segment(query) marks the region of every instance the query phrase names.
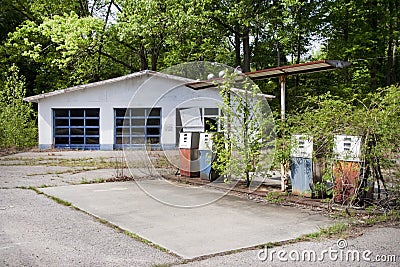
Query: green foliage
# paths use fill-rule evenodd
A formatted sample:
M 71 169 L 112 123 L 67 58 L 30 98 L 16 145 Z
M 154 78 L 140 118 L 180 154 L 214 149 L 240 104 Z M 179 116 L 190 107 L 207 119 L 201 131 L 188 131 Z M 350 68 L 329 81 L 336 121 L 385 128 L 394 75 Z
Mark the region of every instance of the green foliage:
M 259 89 L 242 76 L 238 76 L 235 72 L 231 73 L 226 69 L 223 83 L 220 86 L 220 93 L 223 100 L 221 111 L 223 115 L 219 118 L 220 126 L 222 133 L 214 135 L 213 139 L 216 146 L 217 161 L 213 163 L 213 168 L 226 176 L 228 180 L 234 178 L 240 178 L 245 179 L 247 187 L 255 176 L 265 174 L 272 162 L 271 148 L 274 148 L 275 135 L 274 122 L 267 103 L 258 95 Z
M 39 24 L 31 21 L 27 21 L 19 27 L 9 37 L 5 46 L 13 59 L 18 61 L 21 56 L 25 60 L 41 66 L 42 72 L 37 75 L 37 82 L 43 86 L 38 93 L 61 87 L 84 83 L 96 79 L 100 74 L 98 69 L 97 56 L 101 42 L 102 30 L 104 21 L 91 17 L 80 18 L 73 12 L 62 16 L 56 15 L 51 18 L 45 18 L 43 22 Z M 54 75 L 56 80 L 52 80 Z
M 268 202 L 271 203 L 277 204 L 282 203 L 285 201 L 285 195 L 282 194 L 282 192 L 268 192 L 265 197 Z
M 33 110 L 30 104 L 27 103 L 22 100 L 25 95 L 25 82 L 23 78 L 19 76 L 18 69 L 16 66 L 12 66 L 6 74 L 5 82 L 0 89 L 0 147 L 4 148 L 11 147 L 17 147 L 17 148 L 33 146 L 36 142 L 37 133 L 37 129 L 35 125 L 35 119 L 36 115 Z
M 352 134 L 352 127 L 349 127 L 354 108 L 349 100 L 343 100 L 338 97 L 332 96 L 329 92 L 320 96 L 310 96 L 305 99 L 305 107 L 303 110 L 299 110 L 292 115 L 288 115 L 288 122 L 291 126 L 291 133 L 296 134 L 309 134 L 313 137 L 315 157 L 325 156 L 329 157 L 329 154 L 333 145 L 333 139 L 335 134 Z
M 319 182 L 314 183 L 315 197 L 322 198 L 327 198 L 328 196 L 332 196 L 333 192 L 333 188 L 328 186 L 328 182 L 332 182 L 332 169 L 330 168 L 327 169 L 326 168 L 322 178 L 322 181 L 317 181 Z
M 351 79 L 351 86 L 356 90 L 361 88 L 364 93 L 373 92 L 378 88 L 390 85 L 399 81 L 397 73 L 399 69 L 398 62 L 399 62 L 397 48 L 399 27 L 396 21 L 399 13 L 399 5 L 398 1 L 390 0 L 369 0 L 365 1 L 357 0 L 337 0 L 333 1 L 326 1 L 323 8 L 327 15 L 327 19 L 326 30 L 320 33 L 326 38 L 326 45 L 324 49 L 328 58 L 341 58 L 347 60 L 355 60 L 353 66 L 348 72 L 347 78 Z
M 309 234 L 304 235 L 297 239 L 304 241 L 307 240 L 312 240 L 320 238 L 328 238 L 334 236 L 346 236 L 346 232 L 349 230 L 350 226 L 349 224 L 342 222 L 338 222 L 326 227 L 321 227 L 318 232 L 316 232 Z
M 291 126 L 288 122 L 288 120 L 277 119 L 275 120 L 276 126 L 276 136 L 278 137 L 276 140 L 276 146 L 277 148 L 275 152 L 274 161 L 274 166 L 276 167 L 283 163 L 287 162 L 289 160 L 290 156 L 290 152 L 293 145 L 292 142 L 290 134 L 291 132 Z M 273 117 L 277 118 L 281 115 L 276 112 L 275 112 Z
M 149 1 L 145 0 L 137 0 L 133 1 L 122 1 L 123 10 L 118 15 L 118 37 L 121 42 L 136 48 L 135 51 L 140 59 L 141 69 L 150 69 L 155 70 L 171 66 L 183 62 L 195 60 L 221 60 L 227 52 L 229 46 L 225 38 L 221 39 L 210 23 L 207 17 L 207 6 L 210 1 L 184 1 L 170 0 L 166 1 L 156 0 Z
M 288 0 L 274 1 L 248 0 L 232 1 L 128 0 L 115 1 L 111 0 L 88 1 L 70 0 L 29 1 L 3 0 L 4 4 L 0 8 L 0 67 L 4 72 L 13 64 L 17 65 L 27 80 L 27 91 L 29 95 L 83 83 L 106 79 L 142 69 L 158 70 L 179 63 L 196 60 L 216 61 L 233 66 L 241 65 L 244 70 L 253 70 L 316 59 L 339 59 L 352 61 L 352 68 L 347 70 L 288 78 L 288 90 L 289 110 L 298 103 L 299 97 L 307 93 L 311 95 L 318 95 L 329 90 L 335 95 L 352 98 L 354 94 L 364 95 L 381 87 L 399 82 L 400 65 L 397 49 L 399 26 L 397 19 L 399 4 L 393 0 L 350 0 L 310 1 Z M 275 81 L 259 82 L 263 92 L 278 94 Z M 311 45 L 317 46 L 310 52 Z
M 320 96 L 308 96 L 304 101 L 306 107 L 293 114 L 288 115 L 286 127 L 287 131 L 283 132 L 285 138 L 278 141 L 282 144 L 277 152 L 276 158 L 283 162 L 288 162 L 290 155 L 290 149 L 293 144 L 289 141 L 288 136 L 295 134 L 307 134 L 312 136 L 314 144 L 314 158 L 323 159 L 329 167 L 333 161 L 333 154 L 332 156 L 334 136 L 340 134 L 354 135 L 361 136 L 365 140 L 362 152 L 362 160 L 371 164 L 377 164 L 377 159 L 379 159 L 379 164 L 386 174 L 386 179 L 395 184 L 400 183 L 398 156 L 398 150 L 400 146 L 400 126 L 398 122 L 400 115 L 400 110 L 398 106 L 400 102 L 400 91 L 398 86 L 391 86 L 386 88 L 380 89 L 374 93 L 370 93 L 365 97 L 360 99 L 356 97 L 350 100 L 344 99 L 331 95 L 329 92 Z M 316 190 L 320 193 L 329 194 L 325 181 L 330 180 L 332 176 L 330 168 L 326 168 L 323 181 L 314 185 Z M 397 187 L 392 187 L 392 192 L 396 197 L 400 193 Z
M 393 85 L 399 82 L 400 64 L 398 53 L 399 30 L 399 2 L 394 0 L 349 0 L 310 1 L 290 0 L 273 1 L 227 0 L 186 1 L 172 0 L 104 0 L 94 1 L 64 0 L 33 1 L 3 0 L 0 10 L 0 69 L 4 74 L 14 63 L 26 79 L 27 96 L 84 83 L 107 79 L 143 69 L 158 70 L 178 63 L 196 60 L 218 61 L 233 66 L 242 65 L 244 70 L 253 70 L 309 60 L 330 59 L 350 60 L 353 67 L 335 71 L 287 77 L 287 111 L 295 116 L 284 122 L 277 121 L 277 136 L 283 136 L 276 145 L 280 148 L 275 158 L 276 163 L 286 162 L 289 157 L 291 133 L 312 133 L 318 148 L 315 156 L 329 154 L 333 134 L 338 133 L 358 134 L 371 136 L 375 133 L 381 141 L 372 153 L 383 154 L 386 150 L 393 151 L 392 144 L 397 137 L 396 133 L 398 111 L 393 103 L 396 99 L 396 90 L 376 91 L 381 87 Z M 272 79 L 258 82 L 263 92 L 279 95 L 276 81 Z M 277 111 L 279 104 L 279 97 L 269 104 Z M 315 41 L 321 45 L 311 52 L 310 47 Z M 5 84 L 5 74 L 1 81 Z M 389 159 L 384 164 L 392 164 Z

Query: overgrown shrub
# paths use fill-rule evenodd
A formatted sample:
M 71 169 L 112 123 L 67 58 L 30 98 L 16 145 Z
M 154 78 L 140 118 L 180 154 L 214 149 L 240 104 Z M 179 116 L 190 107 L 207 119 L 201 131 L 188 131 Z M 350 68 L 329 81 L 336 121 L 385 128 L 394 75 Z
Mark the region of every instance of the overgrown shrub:
M 314 158 L 323 157 L 332 162 L 333 158 L 332 151 L 334 136 L 340 134 L 363 136 L 364 143 L 362 154 L 362 162 L 369 164 L 370 169 L 380 167 L 384 180 L 386 182 L 389 193 L 385 201 L 392 205 L 399 205 L 398 200 L 400 196 L 399 186 L 400 182 L 399 164 L 400 142 L 400 110 L 399 106 L 400 100 L 400 88 L 396 86 L 390 86 L 369 94 L 361 100 L 356 96 L 352 99 L 342 99 L 329 93 L 319 96 L 307 97 L 302 107 L 288 116 L 284 126 L 286 141 L 291 134 L 307 134 L 313 136 L 314 148 Z M 290 145 L 285 145 L 278 148 L 276 159 L 289 161 Z M 369 181 L 371 185 L 380 179 L 379 174 L 371 171 Z
M 26 93 L 25 86 L 25 78 L 19 75 L 19 70 L 14 64 L 5 75 L 4 79 L 5 81 L 0 88 L 0 148 L 5 148 L 14 147 L 18 148 L 34 146 L 37 142 L 36 114 L 32 107 L 31 103 L 27 103 L 23 101 Z

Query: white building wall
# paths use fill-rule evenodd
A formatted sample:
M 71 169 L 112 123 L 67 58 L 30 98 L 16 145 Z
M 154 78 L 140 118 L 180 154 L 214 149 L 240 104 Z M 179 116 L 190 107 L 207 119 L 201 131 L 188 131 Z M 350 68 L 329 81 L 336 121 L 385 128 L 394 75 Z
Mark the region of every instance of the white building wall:
M 100 143 L 101 149 L 108 150 L 113 149 L 114 139 L 114 108 L 141 108 L 162 107 L 162 125 L 161 142 L 163 146 L 174 146 L 176 133 L 176 108 L 193 107 L 218 107 L 220 98 L 218 90 L 214 88 L 196 91 L 182 85 L 180 81 L 149 75 L 142 75 L 144 76 L 135 77 L 121 81 L 101 85 L 72 92 L 56 95 L 39 100 L 39 114 L 38 118 L 39 134 L 39 144 L 41 148 L 49 148 L 53 147 L 53 114 L 52 109 L 63 108 L 100 108 Z

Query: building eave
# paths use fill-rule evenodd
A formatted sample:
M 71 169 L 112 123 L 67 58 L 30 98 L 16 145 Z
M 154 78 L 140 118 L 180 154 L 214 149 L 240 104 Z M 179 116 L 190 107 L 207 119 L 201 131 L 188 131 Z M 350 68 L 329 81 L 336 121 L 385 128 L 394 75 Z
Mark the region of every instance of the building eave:
M 178 81 L 184 84 L 193 82 L 194 80 L 181 77 L 167 74 L 161 73 L 155 71 L 147 70 L 138 72 L 119 77 L 101 81 L 67 88 L 54 91 L 46 93 L 36 95 L 24 98 L 23 101 L 38 103 L 40 100 L 51 97 L 64 94 L 82 90 L 99 86 L 101 86 L 118 82 L 138 77 L 145 76 L 145 75 L 164 78 Z

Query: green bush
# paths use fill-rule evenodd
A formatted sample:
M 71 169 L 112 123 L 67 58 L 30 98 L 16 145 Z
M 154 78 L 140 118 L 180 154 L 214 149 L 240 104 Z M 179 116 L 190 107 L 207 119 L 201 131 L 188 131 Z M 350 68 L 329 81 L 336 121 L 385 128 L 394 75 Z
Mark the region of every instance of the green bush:
M 25 86 L 25 82 L 24 78 L 19 76 L 19 70 L 14 64 L 5 75 L 3 79 L 4 82 L 0 88 L 0 148 L 16 147 L 17 148 L 30 147 L 36 144 L 37 137 L 36 114 L 32 107 L 32 105 L 23 101 L 26 93 Z

